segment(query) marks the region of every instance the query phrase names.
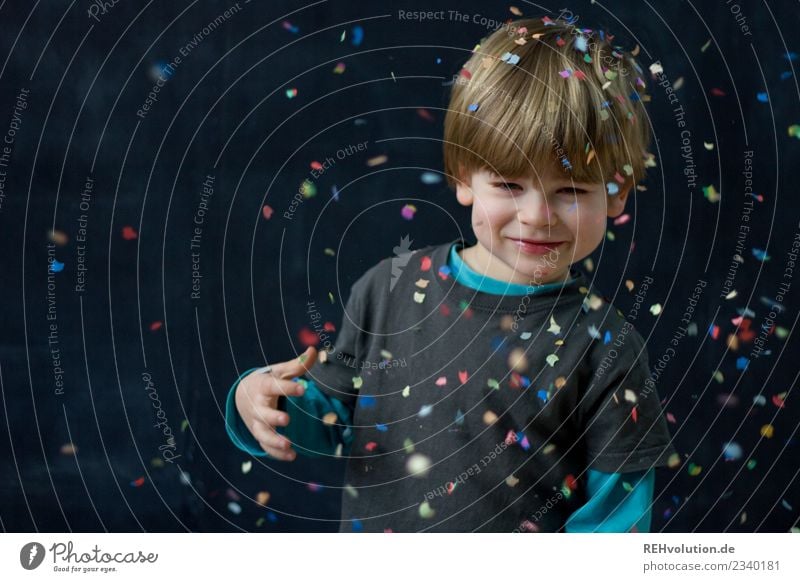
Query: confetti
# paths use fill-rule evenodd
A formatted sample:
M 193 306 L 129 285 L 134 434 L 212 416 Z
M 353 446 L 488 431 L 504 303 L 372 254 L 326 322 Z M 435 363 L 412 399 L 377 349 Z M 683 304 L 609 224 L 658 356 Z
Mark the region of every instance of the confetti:
M 420 303 L 420 304 L 424 302 L 425 298 L 425 293 L 415 292 L 413 297 L 415 302 Z
M 241 470 L 243 474 L 247 474 L 251 471 L 252 467 L 252 461 L 247 461 L 243 462 L 241 466 Z
M 552 367 L 559 361 L 559 357 L 555 354 L 551 354 L 546 357 L 546 359 L 547 363 Z
M 468 110 L 471 112 L 477 112 L 480 106 L 478 103 L 473 103 L 468 106 Z
M 264 205 L 262 209 L 262 216 L 267 220 L 271 219 L 272 216 L 274 212 L 274 209 L 268 205 Z
M 409 397 L 410 393 L 410 386 L 408 385 L 403 389 L 402 394 L 402 396 L 405 398 Z
M 617 184 L 613 182 L 609 182 L 606 184 L 608 196 L 609 195 L 614 195 L 618 194 L 619 190 L 619 188 Z
M 122 238 L 125 240 L 134 240 L 138 238 L 138 234 L 134 228 L 130 226 L 124 226 L 122 229 Z
M 772 438 L 774 434 L 774 427 L 770 424 L 766 424 L 761 427 L 760 434 L 765 438 Z
M 359 376 L 352 378 L 353 385 L 356 390 L 360 389 L 362 387 L 363 383 L 363 379 Z
M 360 26 L 354 26 L 351 31 L 352 37 L 351 42 L 353 46 L 360 46 L 363 40 L 364 36 L 364 29 Z
M 295 98 L 298 94 L 298 90 L 295 88 L 290 88 L 285 90 L 285 95 L 287 99 L 291 99 Z
M 409 474 L 414 477 L 421 478 L 426 477 L 430 468 L 431 462 L 430 458 L 420 453 L 415 453 L 410 455 L 406 464 L 406 468 Z
M 410 204 L 406 204 L 401 210 L 401 216 L 406 220 L 412 220 L 414 217 L 417 210 L 416 206 Z
M 418 413 L 418 416 L 422 418 L 426 417 L 430 415 L 433 409 L 433 405 L 423 405 L 420 409 Z
M 266 506 L 268 503 L 271 496 L 269 492 L 265 491 L 259 491 L 256 496 L 256 501 L 259 505 Z
M 465 384 L 468 380 L 468 372 L 466 371 L 459 371 L 458 374 L 459 380 L 461 384 Z
M 482 420 L 487 426 L 492 424 L 498 420 L 497 414 L 492 411 L 488 410 L 483 414 Z
M 435 514 L 435 510 L 431 507 L 428 501 L 425 501 L 420 504 L 419 509 L 419 515 L 424 519 L 428 519 L 432 518 Z
M 758 92 L 757 95 L 757 100 L 760 102 L 764 103 L 768 103 L 768 94 L 765 92 Z
M 554 316 L 551 315 L 550 320 L 550 326 L 547 331 L 555 335 L 559 335 L 561 331 L 561 328 L 559 324 L 555 321 Z
M 728 442 L 723 445 L 723 454 L 725 458 L 725 461 L 734 461 L 739 460 L 742 456 L 742 447 L 738 443 L 734 442 Z
M 720 195 L 717 191 L 713 185 L 708 185 L 710 186 L 703 187 L 703 192 L 706 199 L 710 202 L 715 203 L 720 200 Z
M 54 259 L 50 264 L 49 267 L 50 272 L 56 273 L 59 272 L 63 271 L 65 265 L 64 263 Z
M 509 64 L 514 65 L 518 64 L 520 60 L 520 56 L 509 52 L 505 52 L 500 58 L 500 60 Z
M 373 167 L 384 164 L 388 161 L 388 156 L 384 155 L 379 155 L 368 159 L 366 163 L 368 167 Z
M 294 34 L 300 33 L 299 32 L 299 28 L 293 25 L 288 21 L 283 21 L 282 24 L 283 28 L 288 31 Z
M 338 415 L 334 412 L 328 412 L 323 416 L 322 420 L 325 425 L 330 426 L 335 424 L 338 420 Z
M 341 74 L 345 72 L 346 68 L 346 64 L 343 62 L 339 62 L 334 68 L 332 72 L 335 74 Z
M 790 137 L 794 137 L 798 139 L 800 139 L 800 125 L 795 124 L 788 127 L 788 134 Z

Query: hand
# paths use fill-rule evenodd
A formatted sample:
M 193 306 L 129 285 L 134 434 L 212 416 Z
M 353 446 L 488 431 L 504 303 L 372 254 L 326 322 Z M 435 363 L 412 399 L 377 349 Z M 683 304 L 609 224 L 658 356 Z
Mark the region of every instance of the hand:
M 270 373 L 252 372 L 240 381 L 235 394 L 235 405 L 246 426 L 265 452 L 274 458 L 280 460 L 293 461 L 296 457 L 296 452 L 292 449 L 289 440 L 276 432 L 275 427 L 288 425 L 290 418 L 288 413 L 277 409 L 279 396 L 303 396 L 304 387 L 298 382 L 294 382 L 290 379 L 302 375 L 311 369 L 316 361 L 318 351 L 313 347 L 309 347 L 303 354 L 292 360 L 272 365 Z

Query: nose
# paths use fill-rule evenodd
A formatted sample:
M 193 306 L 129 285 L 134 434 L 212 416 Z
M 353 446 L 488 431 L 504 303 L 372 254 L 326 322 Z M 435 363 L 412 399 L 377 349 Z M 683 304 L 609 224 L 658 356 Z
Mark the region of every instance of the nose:
M 520 199 L 521 200 L 518 213 L 518 218 L 521 223 L 537 228 L 554 226 L 557 222 L 557 217 L 551 205 L 542 191 L 535 188 L 530 190 L 526 196 Z

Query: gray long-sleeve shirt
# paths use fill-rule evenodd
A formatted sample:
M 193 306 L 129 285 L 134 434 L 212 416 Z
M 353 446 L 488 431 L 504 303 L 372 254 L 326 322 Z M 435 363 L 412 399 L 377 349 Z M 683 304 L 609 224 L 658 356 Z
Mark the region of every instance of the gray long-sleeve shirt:
M 619 473 L 666 465 L 674 450 L 655 387 L 651 384 L 647 356 L 641 336 L 614 306 L 590 290 L 584 274 L 573 269 L 573 281 L 560 289 L 520 297 L 481 293 L 458 283 L 450 276 L 446 258 L 452 242 L 412 252 L 402 269 L 392 269 L 395 258 L 387 258 L 368 270 L 352 287 L 334 349 L 308 373 L 323 392 L 341 399 L 352 411 L 354 435 L 342 499 L 342 531 L 559 531 L 571 514 L 587 500 L 580 481 L 587 468 Z M 380 365 L 402 359 L 405 366 Z

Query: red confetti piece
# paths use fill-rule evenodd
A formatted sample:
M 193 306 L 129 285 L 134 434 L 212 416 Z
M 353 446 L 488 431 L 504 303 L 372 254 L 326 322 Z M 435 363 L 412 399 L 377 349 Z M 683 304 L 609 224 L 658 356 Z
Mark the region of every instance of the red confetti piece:
M 446 317 L 450 315 L 451 312 L 449 307 L 445 304 L 441 304 L 439 308 L 440 314 Z
M 138 234 L 134 228 L 130 226 L 125 226 L 122 230 L 122 236 L 124 240 L 133 240 L 138 238 Z
M 564 482 L 567 487 L 572 491 L 573 491 L 577 490 L 578 484 L 577 480 L 575 478 L 572 474 L 568 474 L 565 478 Z
M 417 110 L 417 114 L 423 119 L 430 122 L 434 122 L 435 121 L 435 117 L 426 109 L 422 108 L 418 108 Z
M 515 432 L 513 430 L 509 430 L 507 434 L 505 439 L 505 443 L 506 445 L 510 445 L 514 444 L 517 440 L 517 436 Z
M 468 380 L 468 372 L 466 371 L 459 371 L 458 374 L 459 380 L 461 384 L 465 384 Z
M 711 337 L 716 340 L 719 337 L 720 329 L 718 325 L 712 325 L 710 332 Z
M 637 422 L 638 420 L 638 415 L 637 408 L 635 407 L 633 407 L 631 411 L 631 416 L 634 422 Z
M 335 332 L 336 330 L 335 325 L 331 322 L 326 322 L 323 327 L 324 330 L 330 332 Z
M 274 209 L 268 205 L 264 205 L 262 209 L 262 214 L 265 219 L 268 220 L 271 218 L 274 212 Z
M 726 93 L 722 90 L 718 88 L 712 88 L 711 90 L 711 94 L 716 97 L 725 97 Z
M 322 165 L 317 161 L 312 161 L 310 165 L 312 169 L 317 170 L 322 170 L 324 169 Z
M 372 452 L 378 446 L 376 442 L 372 441 L 371 441 L 367 443 L 366 444 L 364 448 L 369 452 Z
M 432 264 L 431 257 L 427 256 L 423 256 L 421 260 L 421 267 L 420 267 L 422 271 L 429 271 L 431 267 Z
M 577 70 L 573 73 L 576 78 L 580 80 L 584 80 L 586 79 L 586 75 L 581 70 Z
M 159 330 L 162 326 L 164 324 L 160 321 L 155 321 L 151 323 L 149 327 L 150 331 L 155 331 Z
M 141 487 L 144 483 L 146 478 L 142 476 L 133 481 L 130 482 L 131 486 L 136 487 Z
M 673 414 L 668 412 L 667 414 L 666 412 L 666 417 L 667 421 L 673 424 L 676 424 L 676 420 Z
M 303 327 L 298 334 L 298 338 L 300 342 L 304 347 L 315 346 L 319 343 L 319 338 L 315 332 L 306 327 Z
M 470 71 L 465 68 L 462 68 L 459 74 L 467 79 L 471 79 L 472 75 Z
M 780 408 L 784 408 L 784 398 L 779 394 L 777 394 L 772 397 L 772 402 L 776 407 Z
M 443 376 L 441 377 L 440 377 L 436 380 L 435 384 L 440 387 L 445 386 L 447 383 L 447 378 Z

